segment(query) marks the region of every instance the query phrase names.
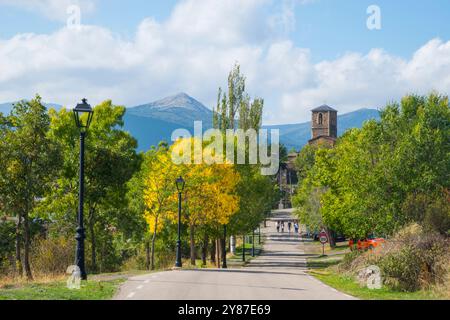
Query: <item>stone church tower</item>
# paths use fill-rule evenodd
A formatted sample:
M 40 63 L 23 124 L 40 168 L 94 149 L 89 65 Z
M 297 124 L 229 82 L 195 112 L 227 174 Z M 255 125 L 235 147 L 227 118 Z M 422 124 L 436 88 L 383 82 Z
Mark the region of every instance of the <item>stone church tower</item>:
M 337 137 L 337 115 L 338 111 L 332 108 L 327 105 L 324 105 L 319 107 L 312 110 L 312 138 L 309 142 L 310 145 L 317 145 L 326 144 L 331 146 L 335 145 Z

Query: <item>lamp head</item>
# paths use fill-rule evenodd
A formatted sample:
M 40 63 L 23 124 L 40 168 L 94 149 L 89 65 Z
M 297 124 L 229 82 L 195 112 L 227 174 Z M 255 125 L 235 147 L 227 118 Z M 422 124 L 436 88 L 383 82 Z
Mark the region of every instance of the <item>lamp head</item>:
M 82 103 L 77 105 L 73 110 L 75 121 L 78 128 L 82 131 L 87 131 L 91 123 L 93 116 L 94 111 L 93 110 L 91 106 L 87 103 L 87 99 L 82 99 Z M 88 116 L 83 116 L 85 114 Z
M 184 179 L 180 176 L 176 181 L 176 184 L 178 192 L 183 192 L 183 191 L 185 187 L 185 183 Z

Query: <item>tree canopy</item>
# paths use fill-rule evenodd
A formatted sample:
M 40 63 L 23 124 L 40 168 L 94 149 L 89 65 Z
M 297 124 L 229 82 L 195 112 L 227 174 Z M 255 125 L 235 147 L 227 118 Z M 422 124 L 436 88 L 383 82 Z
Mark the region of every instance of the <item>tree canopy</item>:
M 441 223 L 446 224 L 445 230 L 450 230 L 450 211 L 448 205 L 448 191 L 450 187 L 450 113 L 448 97 L 433 93 L 426 97 L 412 95 L 404 97 L 400 103 L 389 104 L 380 113 L 382 119 L 378 122 L 373 120 L 365 123 L 362 128 L 349 130 L 339 139 L 335 149 L 320 149 L 313 151 L 310 146 L 304 149 L 298 163 L 302 169 L 299 175 L 303 177 L 296 199 L 296 204 L 300 208 L 298 212 L 303 221 L 309 224 L 319 221 L 326 225 L 351 237 L 362 238 L 374 233 L 381 235 L 389 235 L 404 225 L 413 221 L 425 224 L 427 213 L 431 214 L 430 207 L 435 208 L 433 212 L 441 217 Z M 314 200 L 319 193 L 320 202 Z M 446 207 L 435 203 L 447 203 Z

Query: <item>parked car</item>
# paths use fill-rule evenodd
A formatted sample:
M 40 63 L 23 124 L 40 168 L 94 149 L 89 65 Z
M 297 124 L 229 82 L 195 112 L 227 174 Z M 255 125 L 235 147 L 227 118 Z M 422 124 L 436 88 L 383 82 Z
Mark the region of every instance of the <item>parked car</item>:
M 365 239 L 360 239 L 356 241 L 353 239 L 350 240 L 349 243 L 350 250 L 355 250 L 362 251 L 372 249 L 379 247 L 387 241 L 383 238 L 372 236 Z

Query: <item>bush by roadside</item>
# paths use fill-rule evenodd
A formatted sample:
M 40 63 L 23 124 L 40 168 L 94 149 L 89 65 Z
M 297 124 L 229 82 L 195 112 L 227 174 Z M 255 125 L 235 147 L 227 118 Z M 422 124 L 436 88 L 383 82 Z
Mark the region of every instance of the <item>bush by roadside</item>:
M 391 289 L 396 290 L 410 292 L 421 290 L 438 290 L 444 295 L 450 297 L 450 241 L 445 237 L 436 233 L 427 232 L 420 226 L 416 224 L 412 224 L 399 232 L 391 239 L 385 243 L 382 247 L 375 250 L 362 253 L 354 252 L 346 256 L 343 261 L 338 267 L 339 272 L 355 277 L 363 269 L 374 264 L 381 269 L 384 285 Z
M 75 258 L 75 240 L 59 237 L 58 238 L 44 239 L 39 240 L 34 246 L 32 253 L 32 268 L 36 274 L 53 275 L 63 275 L 66 273 L 67 267 L 74 264 Z

